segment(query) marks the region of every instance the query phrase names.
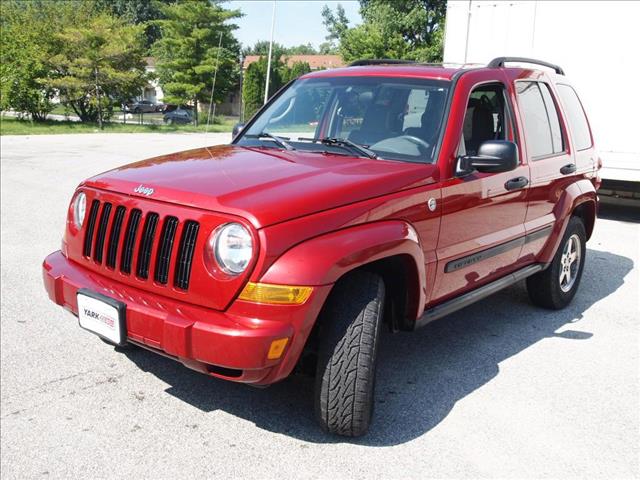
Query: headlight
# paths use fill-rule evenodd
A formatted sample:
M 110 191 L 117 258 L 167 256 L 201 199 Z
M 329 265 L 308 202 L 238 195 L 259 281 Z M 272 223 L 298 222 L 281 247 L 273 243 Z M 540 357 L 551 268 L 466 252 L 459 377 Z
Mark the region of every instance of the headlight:
M 86 209 L 86 196 L 83 192 L 79 192 L 76 196 L 73 203 L 73 220 L 75 225 L 77 229 L 81 229 L 83 225 L 85 217 Z
M 245 227 L 238 223 L 229 223 L 218 228 L 214 233 L 209 247 L 212 248 L 216 261 L 225 272 L 232 275 L 236 275 L 244 272 L 252 258 L 252 238 L 249 232 Z

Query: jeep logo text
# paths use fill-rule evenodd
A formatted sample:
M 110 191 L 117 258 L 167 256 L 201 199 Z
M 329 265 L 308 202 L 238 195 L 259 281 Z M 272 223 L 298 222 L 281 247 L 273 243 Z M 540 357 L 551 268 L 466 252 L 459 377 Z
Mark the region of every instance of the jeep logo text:
M 140 185 L 134 189 L 134 192 L 148 196 L 152 195 L 154 193 L 154 189 L 149 187 L 146 187 L 142 185 Z

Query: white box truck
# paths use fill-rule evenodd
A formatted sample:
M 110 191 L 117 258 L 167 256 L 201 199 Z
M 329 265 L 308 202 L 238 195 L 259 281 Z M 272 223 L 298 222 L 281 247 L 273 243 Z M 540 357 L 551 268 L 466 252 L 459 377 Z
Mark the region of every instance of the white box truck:
M 588 114 L 598 150 L 603 161 L 601 196 L 613 196 L 623 203 L 640 204 L 640 29 L 640 1 L 524 1 L 448 0 L 447 10 L 444 55 L 444 63 L 477 63 L 486 65 L 493 58 L 503 56 L 529 57 L 547 61 L 561 66 L 576 88 Z

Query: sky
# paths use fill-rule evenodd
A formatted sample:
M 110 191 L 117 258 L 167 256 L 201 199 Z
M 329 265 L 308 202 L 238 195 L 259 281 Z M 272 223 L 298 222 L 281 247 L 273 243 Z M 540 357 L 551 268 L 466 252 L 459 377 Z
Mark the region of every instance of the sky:
M 332 1 L 316 0 L 308 1 L 276 0 L 276 16 L 274 41 L 288 47 L 310 43 L 315 47 L 324 42 L 327 32 L 322 23 L 321 10 L 325 4 L 334 10 L 338 3 L 342 4 L 351 26 L 361 23 L 358 1 L 352 0 Z M 240 9 L 245 16 L 234 21 L 240 28 L 235 31 L 235 35 L 244 46 L 250 46 L 261 40 L 269 40 L 270 35 L 273 5 L 273 0 L 234 0 L 225 4 L 225 8 L 234 9 Z

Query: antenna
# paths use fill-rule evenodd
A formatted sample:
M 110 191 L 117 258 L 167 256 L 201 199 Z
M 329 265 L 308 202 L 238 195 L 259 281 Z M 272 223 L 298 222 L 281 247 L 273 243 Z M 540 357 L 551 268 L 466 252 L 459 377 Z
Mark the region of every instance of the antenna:
M 217 52 L 216 65 L 212 82 L 212 87 L 209 106 L 208 112 L 207 125 L 204 133 L 208 133 L 209 125 L 212 120 L 215 116 L 215 104 L 213 107 L 213 118 L 212 113 L 213 95 L 214 95 L 217 73 L 219 66 L 219 62 L 223 32 L 221 31 L 220 33 L 218 50 Z M 196 116 L 199 113 L 195 112 Z
M 268 57 L 268 62 L 266 76 L 265 88 L 264 99 L 264 104 L 266 104 L 268 100 L 268 94 L 270 78 L 271 64 L 272 53 L 274 32 L 275 23 L 276 5 L 276 0 L 274 0 L 273 5 L 271 32 Z

